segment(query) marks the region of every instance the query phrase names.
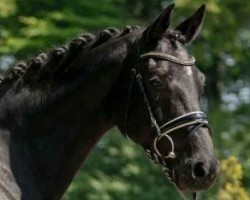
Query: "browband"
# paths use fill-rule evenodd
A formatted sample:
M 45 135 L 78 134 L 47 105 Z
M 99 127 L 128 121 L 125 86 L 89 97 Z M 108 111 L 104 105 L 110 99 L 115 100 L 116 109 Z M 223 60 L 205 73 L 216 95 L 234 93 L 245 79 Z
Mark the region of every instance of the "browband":
M 196 59 L 192 56 L 191 55 L 189 60 L 183 60 L 176 57 L 172 55 L 164 53 L 159 52 L 155 52 L 151 51 L 152 52 L 148 52 L 141 55 L 140 56 L 141 59 L 148 58 L 158 58 L 170 61 L 174 63 L 186 66 L 190 66 L 194 65 L 196 60 L 194 60 Z

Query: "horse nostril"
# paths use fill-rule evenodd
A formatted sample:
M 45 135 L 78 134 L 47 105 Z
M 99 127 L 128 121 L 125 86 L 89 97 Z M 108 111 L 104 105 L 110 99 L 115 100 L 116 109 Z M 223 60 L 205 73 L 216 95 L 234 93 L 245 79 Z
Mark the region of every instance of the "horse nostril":
M 200 162 L 197 162 L 194 166 L 193 173 L 195 177 L 203 177 L 207 174 L 206 173 L 204 166 L 204 163 Z

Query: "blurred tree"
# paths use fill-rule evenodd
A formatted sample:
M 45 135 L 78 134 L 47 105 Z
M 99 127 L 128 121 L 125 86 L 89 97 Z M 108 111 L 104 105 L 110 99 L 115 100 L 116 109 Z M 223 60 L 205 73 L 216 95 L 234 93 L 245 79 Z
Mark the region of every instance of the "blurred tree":
M 26 57 L 36 51 L 58 44 L 65 43 L 65 40 L 77 35 L 82 31 L 91 30 L 93 31 L 105 28 L 111 25 L 114 26 L 121 26 L 125 20 L 125 16 L 123 11 L 124 5 L 123 0 L 119 0 L 107 1 L 108 0 L 84 1 L 75 0 L 69 1 L 63 0 L 57 1 L 39 0 L 35 1 L 31 0 L 21 0 L 3 1 L 0 5 L 3 4 L 3 11 L 7 8 L 12 11 L 8 14 L 0 15 L 0 22 L 1 26 L 0 37 L 0 54 L 14 54 L 18 59 Z M 101 6 L 95 6 L 97 5 L 103 5 Z
M 192 48 L 193 51 L 198 61 L 198 65 L 207 76 L 206 96 L 209 100 L 209 109 L 220 109 L 221 101 L 221 95 L 226 86 L 233 84 L 235 81 L 243 78 L 248 81 L 248 75 L 250 71 L 249 66 L 249 59 L 244 59 L 249 56 L 248 50 L 250 45 L 248 36 L 247 38 L 245 33 L 250 32 L 249 28 L 250 6 L 250 2 L 243 0 L 223 0 L 219 1 L 215 0 L 206 0 L 207 12 L 200 38 Z M 183 14 L 190 13 L 201 4 L 202 1 L 198 0 L 176 0 L 175 2 L 178 10 L 181 14 L 179 18 L 183 18 Z
M 155 14 L 159 14 L 156 12 L 159 12 L 162 8 L 162 0 L 154 0 L 156 1 L 148 0 L 141 0 L 135 1 L 131 0 L 127 0 L 126 3 L 128 10 L 132 12 L 129 12 L 128 17 L 139 18 L 137 19 L 145 20 L 145 19 L 147 20 L 153 17 L 155 17 Z
M 221 161 L 221 173 L 222 175 L 220 179 L 220 184 L 216 199 L 221 200 L 250 200 L 250 198 L 247 193 L 245 189 L 242 187 L 242 183 L 243 173 L 242 167 L 238 160 L 234 157 L 232 156 L 227 159 Z
M 11 16 L 15 14 L 16 12 L 16 4 L 15 0 L 1 0 L 0 3 L 0 17 L 2 18 L 6 18 Z
M 245 173 L 242 179 L 242 185 L 250 189 L 250 148 L 250 126 L 249 122 L 250 104 L 250 85 L 249 81 L 250 73 L 250 56 L 249 52 L 250 46 L 250 1 L 240 0 L 206 0 L 207 13 L 199 39 L 195 43 L 190 49 L 197 59 L 197 66 L 207 75 L 207 80 L 204 101 L 204 108 L 208 111 L 209 117 L 215 133 L 213 136 L 218 155 L 223 158 L 233 155 L 237 157 L 243 166 Z M 59 0 L 55 1 L 47 0 L 0 0 L 0 66 L 4 66 L 16 59 L 26 59 L 36 52 L 50 48 L 54 45 L 64 44 L 69 38 L 74 37 L 82 31 L 89 31 L 96 32 L 101 29 L 111 26 L 123 26 L 127 24 L 149 24 L 162 8 L 171 3 L 175 3 L 177 8 L 174 17 L 173 27 L 190 15 L 205 1 L 201 0 L 139 0 L 135 1 L 129 0 Z M 100 142 L 80 171 L 65 197 L 65 200 L 72 200 L 85 199 L 89 200 L 138 199 L 178 199 L 176 192 L 173 188 L 165 179 L 159 168 L 149 163 L 141 149 L 131 144 L 120 137 L 117 130 L 114 130 Z M 215 187 L 206 196 L 213 198 L 217 192 Z

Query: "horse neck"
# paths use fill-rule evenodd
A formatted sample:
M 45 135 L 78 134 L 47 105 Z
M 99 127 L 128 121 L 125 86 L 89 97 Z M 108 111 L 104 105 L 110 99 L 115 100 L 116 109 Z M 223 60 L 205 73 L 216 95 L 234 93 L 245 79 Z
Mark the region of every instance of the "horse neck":
M 65 89 L 65 92 L 55 90 L 45 93 L 34 85 L 28 87 L 22 86 L 23 80 L 21 79 L 3 96 L 0 102 L 0 106 L 2 110 L 0 118 L 0 127 L 7 131 L 9 138 L 9 148 L 8 152 L 10 161 L 6 163 L 12 173 L 13 179 L 20 190 L 19 199 L 47 199 L 54 200 L 59 199 L 69 184 L 78 168 L 89 152 L 104 133 L 113 126 L 112 122 L 106 112 L 105 104 L 105 100 L 110 92 L 117 78 L 122 71 L 124 67 L 123 63 L 126 57 L 129 47 L 133 42 L 135 35 L 131 38 L 127 37 L 122 40 L 115 40 L 109 44 L 105 44 L 89 52 L 88 59 L 85 58 L 74 61 L 74 64 L 79 66 L 94 65 L 90 70 L 89 76 L 82 80 L 80 78 Z M 78 76 L 82 76 L 80 72 Z

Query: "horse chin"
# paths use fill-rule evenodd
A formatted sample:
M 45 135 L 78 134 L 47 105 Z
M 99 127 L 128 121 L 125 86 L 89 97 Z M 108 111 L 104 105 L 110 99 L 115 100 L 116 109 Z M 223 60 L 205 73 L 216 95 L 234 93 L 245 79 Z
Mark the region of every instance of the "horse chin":
M 197 192 L 201 192 L 206 190 L 210 188 L 213 184 L 215 180 L 215 177 L 212 177 L 208 180 L 201 183 L 198 181 L 194 180 L 188 176 L 184 174 L 179 173 L 175 171 L 173 171 L 173 178 L 174 176 L 173 182 L 174 184 L 178 189 L 179 190 L 185 193 L 189 193 L 190 192 L 192 193 Z

